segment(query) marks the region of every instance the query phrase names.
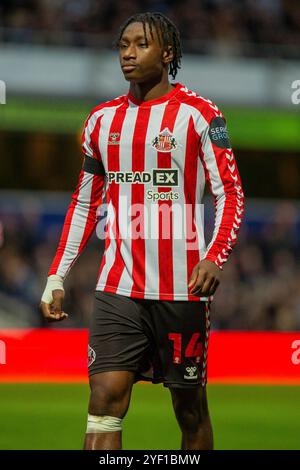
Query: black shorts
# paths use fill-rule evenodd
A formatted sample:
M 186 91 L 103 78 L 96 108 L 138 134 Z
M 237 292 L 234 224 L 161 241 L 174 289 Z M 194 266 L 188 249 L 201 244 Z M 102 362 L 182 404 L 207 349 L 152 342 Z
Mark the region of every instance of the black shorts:
M 205 387 L 207 378 L 207 365 L 208 343 L 210 323 L 209 312 L 209 302 L 199 301 L 167 301 L 133 298 L 103 291 L 96 291 L 94 305 L 89 334 L 88 359 L 89 376 L 106 371 L 114 371 L 123 370 L 135 372 L 135 381 L 142 380 L 148 380 L 157 383 L 161 382 L 168 387 L 192 387 L 199 384 Z

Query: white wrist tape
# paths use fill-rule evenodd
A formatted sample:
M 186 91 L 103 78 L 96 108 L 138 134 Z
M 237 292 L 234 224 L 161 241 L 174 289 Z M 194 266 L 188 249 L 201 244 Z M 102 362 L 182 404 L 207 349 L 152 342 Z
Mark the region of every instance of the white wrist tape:
M 86 433 L 95 433 L 114 432 L 121 431 L 122 429 L 122 419 L 120 418 L 108 416 L 97 416 L 88 414 L 87 429 Z
M 63 279 L 61 276 L 57 275 L 50 275 L 47 280 L 47 283 L 41 299 L 44 302 L 50 305 L 53 301 L 52 291 L 57 289 L 62 290 L 64 291 L 63 284 Z

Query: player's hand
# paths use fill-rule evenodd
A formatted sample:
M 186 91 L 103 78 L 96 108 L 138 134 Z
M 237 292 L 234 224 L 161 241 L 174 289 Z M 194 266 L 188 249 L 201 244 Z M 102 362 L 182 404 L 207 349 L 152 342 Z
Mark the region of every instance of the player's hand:
M 220 278 L 221 270 L 214 262 L 207 260 L 203 260 L 198 263 L 194 268 L 188 285 L 189 293 L 200 297 L 205 296 L 210 296 L 214 294 L 220 282 Z
M 68 318 L 68 313 L 63 312 L 62 308 L 64 297 L 63 279 L 57 275 L 52 275 L 48 277 L 47 284 L 42 297 L 40 305 L 40 309 L 42 313 L 44 318 L 49 322 L 54 322 L 61 321 Z

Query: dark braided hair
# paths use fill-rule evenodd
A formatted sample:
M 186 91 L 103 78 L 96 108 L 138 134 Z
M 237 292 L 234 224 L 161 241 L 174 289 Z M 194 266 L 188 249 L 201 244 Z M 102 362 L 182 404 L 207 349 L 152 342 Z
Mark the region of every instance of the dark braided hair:
M 155 27 L 161 47 L 172 46 L 174 57 L 172 61 L 169 65 L 169 74 L 175 79 L 177 72 L 177 70 L 181 68 L 180 66 L 182 54 L 180 36 L 179 30 L 173 22 L 163 14 L 159 12 L 148 12 L 144 13 L 140 13 L 130 16 L 120 28 L 117 39 L 113 43 L 113 47 L 118 50 L 119 44 L 123 34 L 128 25 L 134 22 L 142 22 L 146 44 L 148 45 L 146 33 L 146 23 L 148 23 L 152 39 L 153 37 L 153 25 Z

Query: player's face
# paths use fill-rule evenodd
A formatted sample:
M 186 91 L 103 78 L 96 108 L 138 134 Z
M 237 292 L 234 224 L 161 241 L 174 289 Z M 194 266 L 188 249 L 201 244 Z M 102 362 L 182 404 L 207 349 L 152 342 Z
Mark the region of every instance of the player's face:
M 165 51 L 163 51 L 159 43 L 155 27 L 152 28 L 153 37 L 151 36 L 148 22 L 146 25 L 147 45 L 144 34 L 143 24 L 139 22 L 135 22 L 128 25 L 123 34 L 119 43 L 119 54 L 120 64 L 126 80 L 140 83 L 161 76 L 164 67 L 170 60 L 170 55 Z

